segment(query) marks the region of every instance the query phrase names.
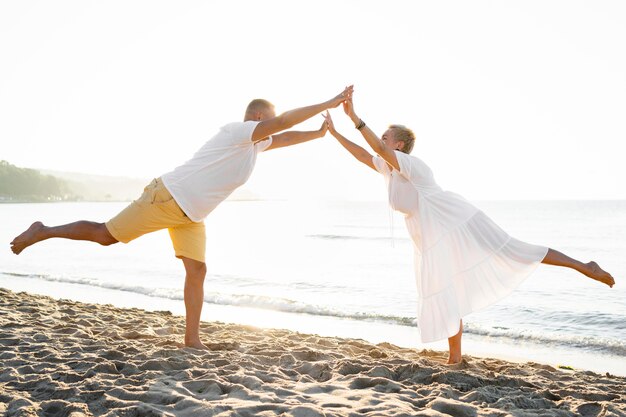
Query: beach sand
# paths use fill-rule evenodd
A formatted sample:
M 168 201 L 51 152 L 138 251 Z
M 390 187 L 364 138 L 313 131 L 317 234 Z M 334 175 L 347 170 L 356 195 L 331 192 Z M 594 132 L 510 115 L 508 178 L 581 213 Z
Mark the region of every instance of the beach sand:
M 0 289 L 0 415 L 13 416 L 300 416 L 585 416 L 626 416 L 626 378 L 583 371 L 556 369 L 548 365 L 466 357 L 462 364 L 445 366 L 445 353 L 400 348 L 386 343 L 375 345 L 360 340 L 322 337 L 286 331 L 212 322 L 201 324 L 202 335 L 211 351 L 182 348 L 184 318 L 167 312 L 153 312 L 61 300 Z

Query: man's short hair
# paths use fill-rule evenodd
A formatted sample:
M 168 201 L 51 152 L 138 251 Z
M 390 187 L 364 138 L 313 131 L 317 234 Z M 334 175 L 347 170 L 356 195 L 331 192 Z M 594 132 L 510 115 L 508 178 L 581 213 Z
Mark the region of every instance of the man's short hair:
M 409 155 L 413 148 L 415 140 L 415 135 L 412 130 L 403 125 L 393 124 L 388 127 L 394 130 L 394 138 L 399 141 L 403 141 L 404 145 L 401 151 Z
M 261 112 L 274 108 L 273 104 L 267 100 L 263 99 L 253 99 L 248 105 L 245 113 L 250 115 L 260 111 Z

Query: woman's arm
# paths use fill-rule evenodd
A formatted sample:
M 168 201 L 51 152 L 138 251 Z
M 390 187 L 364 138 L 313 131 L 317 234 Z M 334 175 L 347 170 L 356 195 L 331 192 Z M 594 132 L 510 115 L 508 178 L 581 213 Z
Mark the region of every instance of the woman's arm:
M 351 98 L 343 102 L 343 107 L 346 114 L 348 115 L 362 135 L 374 151 L 384 159 L 389 164 L 399 171 L 400 169 L 398 161 L 394 149 L 389 146 L 376 136 L 372 130 L 356 115 Z
M 265 150 L 269 150 L 293 145 L 309 141 L 315 139 L 323 137 L 328 130 L 326 121 L 324 122 L 319 130 L 313 131 L 290 131 L 275 135 L 272 136 L 272 144 Z
M 345 149 L 349 151 L 355 158 L 364 164 L 375 170 L 376 169 L 373 163 L 373 156 L 363 148 L 357 145 L 346 138 L 340 134 L 335 130 L 334 125 L 332 119 L 327 111 L 324 117 L 328 126 L 329 131 Z

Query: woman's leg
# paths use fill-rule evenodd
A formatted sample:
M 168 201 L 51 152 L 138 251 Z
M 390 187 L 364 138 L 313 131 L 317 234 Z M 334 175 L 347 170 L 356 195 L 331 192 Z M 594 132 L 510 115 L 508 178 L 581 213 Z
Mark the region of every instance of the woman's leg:
M 545 264 L 565 267 L 573 269 L 593 279 L 603 283 L 611 287 L 615 284 L 614 278 L 609 273 L 605 271 L 595 262 L 583 263 L 560 252 L 549 248 L 545 257 L 541 262 Z
M 455 364 L 461 362 L 462 358 L 461 349 L 461 342 L 463 330 L 462 319 L 460 322 L 459 332 L 455 335 L 449 338 L 448 337 L 449 349 L 449 355 L 448 364 Z

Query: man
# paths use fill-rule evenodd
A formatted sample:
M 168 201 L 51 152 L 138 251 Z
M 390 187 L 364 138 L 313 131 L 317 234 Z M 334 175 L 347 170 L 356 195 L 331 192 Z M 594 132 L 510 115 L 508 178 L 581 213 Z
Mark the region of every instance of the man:
M 342 93 L 323 103 L 295 109 L 275 117 L 274 107 L 270 102 L 261 99 L 253 100 L 247 107 L 243 122 L 236 122 L 225 125 L 215 136 L 205 143 L 188 162 L 161 177 L 154 180 L 146 187 L 142 196 L 106 223 L 79 221 L 61 226 L 49 227 L 37 221 L 11 242 L 11 250 L 17 255 L 29 246 L 48 238 L 61 238 L 92 241 L 106 246 L 119 242 L 127 243 L 143 234 L 167 228 L 175 250 L 175 255 L 182 260 L 186 274 L 184 292 L 186 319 L 185 346 L 206 350 L 199 337 L 199 324 L 203 301 L 203 285 L 206 274 L 205 254 L 206 238 L 203 219 L 237 188 L 246 182 L 253 170 L 258 152 L 301 143 L 324 135 L 326 131 L 325 124 L 319 131 L 307 132 L 288 132 L 276 134 L 306 120 L 323 111 L 337 106 L 351 97 L 354 87 L 348 86 Z

